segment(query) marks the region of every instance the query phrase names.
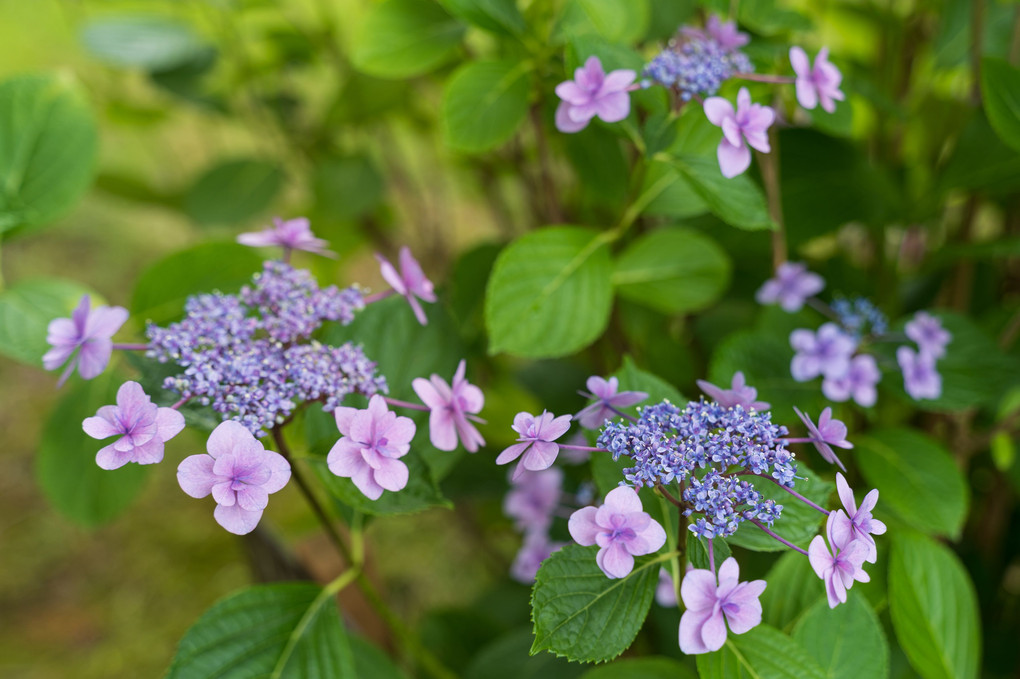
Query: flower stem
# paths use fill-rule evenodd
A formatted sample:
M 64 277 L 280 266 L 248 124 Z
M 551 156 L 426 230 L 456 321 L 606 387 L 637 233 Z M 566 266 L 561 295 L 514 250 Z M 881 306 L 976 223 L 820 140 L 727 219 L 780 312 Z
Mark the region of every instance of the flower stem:
M 367 305 L 389 297 L 397 293 L 392 288 L 390 289 L 374 293 L 363 298 L 363 302 Z
M 605 404 L 608 409 L 615 413 L 619 416 L 628 420 L 632 422 L 638 422 L 637 418 L 636 418 L 621 411 L 615 407 L 609 404 Z
M 731 76 L 737 78 L 757 82 L 781 84 L 791 84 L 795 82 L 796 78 L 791 76 L 787 76 L 747 73 L 738 73 Z
M 766 527 L 756 519 L 750 519 L 750 522 L 762 530 L 771 537 L 790 548 L 803 554 L 808 555 L 807 551 L 797 546 L 781 537 Z
M 385 402 L 391 405 L 410 409 L 428 412 L 431 409 L 426 406 L 387 397 L 383 397 Z
M 780 483 L 775 479 L 769 476 L 762 474 L 750 474 L 770 481 L 785 491 L 806 504 L 825 515 L 828 516 L 830 512 L 792 489 Z
M 685 507 L 684 503 L 680 500 L 671 494 L 663 485 L 660 484 L 655 486 L 656 490 L 664 497 L 673 504 L 679 508 L 684 509 Z
M 191 397 L 184 397 L 179 400 L 170 406 L 168 406 L 172 409 L 177 410 L 189 401 Z
M 602 448 L 586 446 L 575 445 L 569 444 L 558 444 L 559 447 L 565 449 L 581 451 L 592 452 L 610 452 L 607 450 Z
M 714 550 L 713 539 L 709 538 L 707 542 L 707 549 L 709 561 L 710 569 L 713 574 L 716 572 L 714 556 Z
M 776 227 L 772 234 L 773 267 L 777 268 L 787 260 L 788 256 L 783 215 L 779 165 L 778 157 L 779 151 L 778 134 L 773 126 L 769 131 L 771 153 L 756 152 L 758 159 L 766 195 L 769 215 L 775 223 Z

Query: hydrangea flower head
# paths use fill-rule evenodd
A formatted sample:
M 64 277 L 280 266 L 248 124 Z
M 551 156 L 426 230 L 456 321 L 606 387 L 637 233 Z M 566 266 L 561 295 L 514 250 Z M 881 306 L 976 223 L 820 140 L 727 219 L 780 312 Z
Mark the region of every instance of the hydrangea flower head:
M 876 386 L 881 378 L 881 373 L 873 356 L 869 354 L 859 354 L 850 359 L 849 366 L 845 372 L 835 377 L 826 376 L 823 380 L 822 391 L 828 400 L 838 402 L 843 402 L 852 398 L 855 402 L 864 407 L 870 407 L 874 405 L 877 399 L 877 391 Z
M 790 60 L 796 75 L 795 85 L 798 102 L 806 109 L 812 110 L 820 103 L 825 112 L 832 113 L 835 109 L 835 101 L 844 101 L 844 94 L 839 88 L 842 78 L 840 71 L 828 60 L 828 48 L 824 47 L 818 52 L 813 66 L 804 50 L 797 46 L 790 48 Z
M 743 173 L 750 166 L 751 156 L 750 147 L 767 154 L 770 150 L 767 130 L 775 119 L 775 111 L 769 107 L 752 103 L 750 95 L 746 88 L 741 88 L 737 97 L 737 107 L 735 111 L 731 103 L 723 97 L 711 97 L 705 100 L 704 107 L 706 115 L 711 123 L 722 128 L 723 136 L 717 149 L 717 156 L 722 174 L 729 179 Z
M 573 513 L 568 521 L 568 528 L 571 535 L 578 544 L 588 546 L 597 544 L 600 548 L 596 558 L 599 568 L 610 578 L 623 578 L 633 570 L 635 556 L 650 554 L 657 551 L 665 544 L 666 536 L 664 529 L 644 511 L 636 490 L 626 486 L 620 486 L 609 492 L 602 507 L 585 507 Z
M 776 270 L 775 277 L 766 281 L 756 293 L 756 300 L 761 304 L 769 304 L 778 303 L 784 311 L 791 312 L 799 311 L 806 300 L 821 291 L 825 284 L 821 276 L 807 270 L 806 265 L 802 263 L 784 262 Z
M 854 581 L 869 582 L 871 578 L 863 570 L 862 566 L 869 552 L 867 544 L 859 540 L 853 540 L 839 548 L 833 538 L 834 523 L 837 512 L 833 511 L 829 515 L 826 526 L 826 530 L 832 550 L 826 545 L 826 541 L 821 535 L 815 536 L 809 546 L 808 552 L 809 562 L 816 574 L 825 583 L 828 602 L 831 609 L 847 600 L 847 590 L 851 588 Z
M 553 515 L 560 503 L 563 475 L 563 471 L 556 466 L 541 471 L 533 472 L 526 471 L 513 482 L 513 486 L 504 499 L 503 509 L 507 516 L 514 519 L 517 529 L 526 533 L 547 530 L 552 521 Z
M 342 436 L 332 448 L 327 457 L 327 465 L 331 472 L 337 476 L 350 478 L 362 493 L 371 500 L 378 500 L 384 490 L 399 491 L 406 486 L 409 474 L 406 464 L 398 459 L 408 453 L 416 427 L 410 418 L 397 415 L 389 410 L 382 396 L 375 395 L 370 398 L 368 409 L 360 410 L 350 407 L 338 407 L 334 412 L 337 425 Z
M 832 310 L 838 318 L 839 322 L 850 335 L 858 339 L 867 334 L 878 336 L 885 334 L 888 329 L 888 322 L 886 317 L 872 301 L 864 297 L 856 296 L 851 298 L 837 297 L 831 304 Z
M 575 70 L 575 80 L 568 80 L 556 86 L 555 91 L 561 100 L 555 115 L 555 125 L 561 132 L 574 133 L 584 129 L 592 119 L 597 116 L 606 122 L 617 122 L 626 118 L 630 111 L 630 102 L 628 90 L 637 76 L 633 70 L 619 69 L 606 74 L 598 57 L 590 56 L 582 67 Z
M 908 337 L 918 344 L 921 352 L 926 353 L 935 358 L 939 358 L 945 355 L 945 349 L 952 337 L 951 333 L 943 327 L 940 319 L 924 311 L 916 312 L 912 320 L 906 323 L 905 332 Z
M 711 398 L 725 408 L 729 408 L 739 405 L 745 410 L 756 410 L 761 411 L 769 409 L 770 403 L 755 400 L 757 396 L 757 389 L 746 385 L 745 377 L 741 371 L 737 371 L 732 377 L 730 389 L 723 389 L 703 380 L 696 380 L 697 386 Z
M 49 322 L 47 340 L 52 347 L 41 359 L 46 370 L 55 370 L 72 358 L 58 382 L 58 387 L 63 385 L 76 367 L 82 378 L 87 380 L 98 376 L 108 365 L 113 349 L 112 337 L 128 319 L 128 311 L 122 307 L 101 306 L 91 309 L 90 296 L 85 294 L 69 318 L 59 318 Z
M 837 472 L 836 477 L 837 490 L 844 509 L 834 512 L 831 535 L 831 539 L 837 548 L 842 549 L 855 540 L 867 545 L 865 560 L 871 563 L 877 563 L 877 549 L 873 535 L 885 534 L 887 528 L 883 521 L 872 518 L 872 511 L 876 505 L 879 494 L 878 489 L 873 489 L 867 494 L 859 507 L 856 506 L 854 495 L 842 474 Z
M 511 445 L 500 453 L 496 460 L 496 464 L 501 465 L 510 463 L 520 457 L 521 459 L 513 475 L 514 480 L 518 479 L 524 470 L 539 471 L 550 467 L 559 453 L 559 446 L 553 442 L 567 432 L 572 418 L 569 414 L 557 417 L 545 410 L 537 417 L 525 412 L 516 414 L 512 428 L 519 433 L 518 443 Z
M 832 410 L 828 407 L 823 410 L 816 425 L 809 417 L 794 406 L 795 412 L 807 428 L 813 444 L 818 451 L 827 462 L 838 465 L 843 471 L 847 470 L 830 446 L 835 446 L 845 449 L 853 448 L 853 444 L 846 440 L 847 428 L 844 423 L 831 417 Z
M 96 416 L 87 418 L 82 423 L 83 431 L 93 438 L 104 439 L 115 435 L 120 437 L 112 444 L 101 449 L 96 456 L 97 465 L 106 470 L 116 469 L 130 462 L 141 464 L 152 464 L 160 462 L 164 456 L 164 444 L 179 433 L 185 426 L 184 416 L 175 409 L 155 405 L 138 382 L 128 381 L 121 385 L 117 393 L 117 406 L 101 406 Z
M 936 361 L 935 357 L 923 351 L 918 353 L 906 346 L 902 346 L 897 349 L 896 357 L 904 376 L 904 387 L 908 394 L 916 400 L 927 399 L 936 399 L 941 395 L 942 387 L 941 376 L 935 368 Z
M 391 285 L 395 291 L 407 300 L 420 324 L 427 325 L 427 318 L 420 304 L 418 299 L 431 303 L 436 302 L 433 283 L 426 277 L 420 265 L 413 256 L 409 248 L 405 246 L 400 249 L 399 258 L 400 272 L 386 259 L 380 255 L 376 254 L 382 276 Z
M 692 569 L 687 572 L 681 584 L 681 596 L 686 608 L 681 618 L 679 629 L 679 647 L 685 654 L 699 654 L 718 650 L 724 645 L 727 635 L 727 623 L 732 634 L 742 634 L 757 626 L 762 620 L 762 609 L 759 598 L 768 584 L 763 580 L 739 582 L 739 567 L 734 557 L 729 557 L 720 566 L 717 581 L 715 573 L 707 569 Z
M 289 480 L 291 472 L 290 465 L 282 455 L 265 449 L 246 427 L 234 421 L 225 421 L 214 429 L 207 442 L 207 454 L 189 456 L 180 463 L 177 475 L 179 484 L 186 494 L 196 498 L 203 498 L 211 494 L 217 503 L 214 515 L 217 522 L 229 532 L 240 535 L 249 533 L 256 527 L 268 502 L 268 495 L 282 489 Z
M 826 323 L 821 326 L 816 333 L 806 329 L 797 329 L 790 334 L 790 343 L 796 353 L 791 363 L 791 374 L 796 381 L 804 382 L 820 375 L 828 377 L 841 377 L 850 367 L 850 358 L 856 347 L 856 342 L 835 323 Z
M 727 28 L 733 24 L 718 24 L 716 28 L 710 18 L 707 35 L 702 29 L 687 26 L 680 28 L 681 39 L 673 42 L 664 50 L 654 57 L 644 69 L 644 74 L 652 80 L 674 91 L 682 102 L 686 102 L 698 97 L 703 97 L 715 95 L 723 83 L 737 73 L 751 73 L 754 66 L 746 55 L 734 46 L 734 40 L 743 35 Z
M 439 450 L 451 451 L 455 449 L 459 439 L 468 452 L 476 452 L 485 441 L 475 427 L 469 421 L 469 417 L 481 411 L 484 404 L 484 395 L 478 387 L 470 384 L 465 378 L 466 361 L 461 360 L 452 380 L 452 384 L 447 384 L 438 374 L 432 374 L 429 380 L 418 378 L 413 380 L 412 385 L 416 393 L 430 410 L 429 430 L 431 443 Z
M 315 237 L 311 232 L 309 220 L 303 217 L 286 220 L 274 216 L 273 225 L 260 231 L 240 234 L 236 239 L 238 243 L 252 247 L 283 247 L 286 258 L 292 250 L 300 250 L 333 258 L 338 255 L 327 249 L 329 244 L 326 240 Z
M 596 402 L 587 406 L 575 415 L 582 427 L 589 429 L 596 429 L 602 426 L 606 419 L 614 417 L 619 409 L 634 405 L 648 398 L 648 394 L 644 392 L 632 391 L 617 392 L 619 385 L 617 377 L 611 377 L 607 380 L 598 376 L 588 377 L 586 384 L 589 392 L 579 392 L 590 399 L 596 399 Z

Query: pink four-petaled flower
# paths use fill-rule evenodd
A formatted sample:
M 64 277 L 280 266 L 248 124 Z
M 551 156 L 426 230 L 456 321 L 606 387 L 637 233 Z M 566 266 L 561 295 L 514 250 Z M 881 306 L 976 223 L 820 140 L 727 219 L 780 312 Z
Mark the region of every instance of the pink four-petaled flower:
M 724 389 L 704 380 L 696 380 L 697 386 L 711 398 L 725 408 L 734 407 L 738 405 L 747 410 L 753 409 L 759 411 L 768 410 L 770 406 L 768 402 L 756 401 L 757 389 L 746 385 L 745 377 L 741 371 L 736 371 L 732 377 L 730 389 Z
M 815 536 L 809 546 L 808 552 L 809 562 L 816 574 L 825 584 L 828 603 L 831 609 L 847 601 L 847 593 L 854 581 L 869 582 L 871 577 L 861 568 L 869 553 L 866 543 L 860 540 L 852 540 L 840 548 L 834 538 L 833 531 L 837 511 L 831 511 L 825 527 L 831 549 L 826 544 L 826 540 L 820 535 Z
M 468 452 L 476 452 L 479 446 L 486 444 L 483 438 L 469 420 L 476 413 L 480 412 L 484 404 L 484 395 L 478 387 L 470 384 L 465 378 L 466 362 L 461 360 L 450 385 L 437 374 L 432 374 L 430 380 L 419 378 L 413 380 L 412 385 L 418 396 L 430 410 L 429 429 L 431 442 L 437 449 L 451 451 L 456 449 L 458 437 Z
M 185 426 L 184 416 L 173 408 L 155 406 L 138 382 L 128 381 L 121 385 L 116 395 L 117 405 L 100 407 L 96 416 L 87 418 L 82 422 L 83 430 L 92 438 L 103 439 L 113 436 L 120 436 L 115 442 L 100 449 L 96 456 L 97 466 L 109 470 L 116 469 L 130 462 L 141 464 L 152 464 L 160 462 L 164 456 L 164 444 L 179 433 Z
M 559 452 L 559 445 L 553 442 L 563 435 L 570 427 L 571 415 L 556 417 L 551 413 L 544 411 L 537 417 L 525 412 L 516 414 L 512 428 L 519 433 L 518 442 L 504 449 L 496 459 L 496 464 L 501 465 L 510 463 L 520 457 L 520 461 L 512 476 L 515 481 L 525 470 L 538 471 L 549 468 L 555 460 Z
M 828 406 L 823 410 L 816 425 L 805 413 L 794 407 L 795 412 L 808 430 L 812 443 L 825 460 L 832 464 L 836 464 L 845 471 L 845 467 L 830 446 L 835 446 L 845 449 L 853 448 L 853 444 L 846 440 L 847 428 L 842 421 L 832 418 L 832 410 Z
M 798 102 L 806 109 L 813 109 L 820 103 L 825 112 L 832 113 L 835 109 L 835 101 L 842 101 L 845 95 L 839 88 L 842 78 L 840 71 L 828 60 L 828 48 L 824 47 L 818 52 L 813 67 L 804 49 L 794 45 L 789 54 L 791 63 L 796 75 L 795 85 Z
M 260 231 L 240 234 L 236 239 L 238 243 L 252 247 L 283 247 L 286 257 L 291 250 L 300 250 L 333 258 L 338 255 L 327 249 L 329 243 L 325 240 L 316 237 L 311 233 L 309 219 L 302 217 L 286 220 L 274 216 L 272 225 Z
M 874 564 L 877 560 L 877 547 L 873 535 L 885 534 L 887 528 L 884 522 L 873 518 L 871 512 L 877 503 L 879 491 L 873 488 L 865 497 L 860 506 L 856 506 L 853 493 L 842 474 L 837 472 L 836 477 L 837 490 L 844 509 L 834 513 L 831 538 L 839 549 L 855 540 L 863 542 L 867 547 L 866 561 Z
M 715 573 L 707 569 L 691 569 L 685 575 L 681 584 L 681 597 L 686 608 L 681 618 L 679 629 L 679 647 L 685 654 L 700 654 L 718 650 L 726 642 L 728 622 L 730 632 L 741 635 L 761 623 L 762 609 L 759 598 L 767 586 L 764 580 L 739 582 L 739 567 L 734 557 L 729 557 L 720 565 L 717 582 Z
M 416 427 L 412 420 L 389 411 L 383 397 L 377 394 L 372 396 L 367 409 L 361 410 L 350 407 L 337 407 L 334 412 L 337 425 L 342 436 L 330 451 L 327 457 L 328 469 L 337 476 L 349 478 L 362 493 L 371 500 L 377 500 L 385 490 L 398 491 L 404 488 L 408 482 L 409 472 L 406 464 L 398 459 L 408 453 Z
M 575 80 L 562 82 L 554 90 L 561 100 L 555 115 L 555 126 L 562 132 L 571 133 L 580 131 L 586 127 L 593 117 L 598 117 L 607 122 L 617 122 L 627 117 L 630 111 L 630 103 L 628 91 L 637 76 L 633 70 L 619 69 L 606 74 L 598 57 L 590 56 L 582 67 L 575 70 Z
M 723 130 L 723 137 L 717 149 L 717 156 L 722 174 L 729 179 L 747 170 L 751 161 L 751 152 L 748 146 L 767 154 L 770 150 L 767 130 L 775 119 L 775 111 L 769 107 L 752 103 L 750 95 L 746 88 L 741 88 L 738 93 L 736 111 L 727 99 L 720 97 L 710 97 L 704 101 L 704 110 L 709 121 Z
M 574 416 L 585 429 L 596 429 L 602 426 L 605 420 L 616 416 L 619 409 L 637 404 L 648 397 L 648 393 L 635 391 L 623 391 L 618 393 L 619 383 L 617 377 L 611 377 L 607 380 L 599 376 L 588 377 L 586 384 L 589 392 L 579 392 L 583 395 L 596 401 L 584 408 Z
M 775 277 L 766 281 L 756 293 L 756 300 L 761 304 L 767 304 L 778 303 L 784 311 L 791 312 L 799 311 L 807 299 L 821 291 L 825 287 L 824 279 L 819 275 L 807 270 L 805 263 L 795 262 L 784 262 L 776 270 Z
M 571 535 L 578 544 L 588 546 L 597 544 L 600 548 L 596 557 L 597 564 L 607 577 L 615 579 L 625 577 L 633 570 L 635 556 L 650 554 L 659 550 L 666 541 L 665 530 L 643 508 L 637 492 L 628 486 L 619 486 L 608 493 L 601 507 L 585 507 L 573 513 L 568 521 L 568 528 Z
M 113 346 L 112 337 L 128 319 L 128 310 L 118 306 L 114 307 L 102 306 L 90 309 L 90 296 L 85 294 L 69 318 L 58 318 L 49 322 L 47 340 L 52 347 L 41 359 L 46 370 L 55 370 L 74 355 L 58 382 L 58 387 L 62 386 L 76 366 L 82 378 L 87 380 L 98 376 L 106 367 L 111 357 Z
M 376 254 L 382 276 L 393 288 L 396 292 L 405 298 L 411 307 L 417 319 L 421 325 L 427 325 L 427 318 L 418 300 L 434 303 L 436 299 L 433 283 L 426 277 L 420 265 L 413 256 L 409 248 L 404 245 L 399 252 L 400 273 L 386 258 Z

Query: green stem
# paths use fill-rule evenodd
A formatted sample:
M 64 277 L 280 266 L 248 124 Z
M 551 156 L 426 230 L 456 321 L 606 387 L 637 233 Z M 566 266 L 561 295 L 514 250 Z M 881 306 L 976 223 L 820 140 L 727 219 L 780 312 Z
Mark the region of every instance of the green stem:
M 4 282 L 2 271 L 2 247 L 0 247 L 0 293 L 2 293 L 5 287 Z M 0 241 L 0 246 L 2 246 L 2 241 Z
M 788 256 L 783 215 L 779 173 L 778 156 L 779 151 L 778 136 L 774 127 L 769 131 L 771 152 L 766 154 L 757 153 L 767 200 L 769 214 L 775 223 L 776 228 L 772 235 L 773 268 L 777 268 L 787 260 Z

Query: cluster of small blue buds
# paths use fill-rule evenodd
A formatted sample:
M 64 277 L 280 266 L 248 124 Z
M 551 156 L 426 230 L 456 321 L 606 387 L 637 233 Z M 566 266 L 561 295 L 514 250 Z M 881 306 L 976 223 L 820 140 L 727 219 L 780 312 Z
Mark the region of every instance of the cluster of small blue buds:
M 739 405 L 729 407 L 703 400 L 689 402 L 683 410 L 667 401 L 644 408 L 636 422 L 608 422 L 598 436 L 598 445 L 611 453 L 614 460 L 627 454 L 635 465 L 623 470 L 625 481 L 637 488 L 682 483 L 682 498 L 688 506 L 685 515 L 701 514 L 690 526 L 691 531 L 704 537 L 724 537 L 732 534 L 743 520 L 755 520 L 770 526 L 780 515 L 783 507 L 764 498 L 753 485 L 740 477 L 752 475 L 770 477 L 783 486 L 793 489 L 796 472 L 794 457 L 785 447 L 786 427 L 771 423 L 771 413 L 746 409 Z
M 674 41 L 645 67 L 643 75 L 664 86 L 676 90 L 681 100 L 688 101 L 697 96 L 710 96 L 717 93 L 723 82 L 737 73 L 748 73 L 753 71 L 753 66 L 749 58 L 740 50 L 726 50 L 713 38 L 702 35 L 684 35 Z
M 859 340 L 862 336 L 869 334 L 876 336 L 884 335 L 888 329 L 888 321 L 885 315 L 868 298 L 857 296 L 849 298 L 836 297 L 831 304 L 831 308 L 838 318 L 838 321 L 850 335 Z
M 385 378 L 376 374 L 376 364 L 367 358 L 359 346 L 347 343 L 335 348 L 310 338 L 328 320 L 347 325 L 365 304 L 358 287 L 339 289 L 334 286 L 320 289 L 309 273 L 279 261 L 268 261 L 250 286 L 245 286 L 238 295 L 215 293 L 192 296 L 185 302 L 185 318 L 164 328 L 149 322 L 146 333 L 151 343 L 147 355 L 164 363 L 173 362 L 184 369 L 180 374 L 165 378 L 164 388 L 208 406 L 227 419 L 237 420 L 257 436 L 264 436 L 269 429 L 285 421 L 300 403 L 319 400 L 327 411 L 334 409 L 350 393 L 369 395 L 387 390 Z

